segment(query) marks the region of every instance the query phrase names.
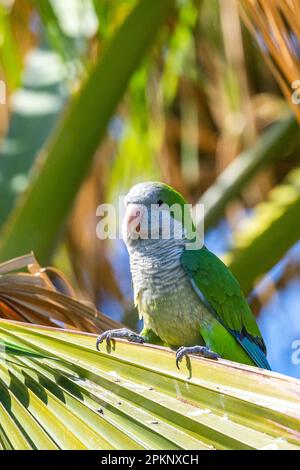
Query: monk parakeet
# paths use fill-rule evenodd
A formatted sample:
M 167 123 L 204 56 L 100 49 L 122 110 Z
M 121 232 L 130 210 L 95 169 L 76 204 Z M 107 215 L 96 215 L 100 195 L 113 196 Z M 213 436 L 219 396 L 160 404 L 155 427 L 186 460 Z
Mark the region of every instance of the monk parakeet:
M 129 192 L 125 199 L 126 213 L 123 224 L 123 236 L 129 252 L 135 303 L 144 324 L 143 330 L 139 335 L 124 328 L 105 332 L 97 338 L 97 349 L 105 338 L 108 344 L 112 338 L 125 338 L 130 341 L 162 344 L 176 349 L 176 367 L 186 354 L 194 354 L 213 359 L 222 358 L 263 368 L 270 369 L 266 356 L 266 349 L 262 336 L 237 280 L 223 262 L 204 246 L 196 249 L 187 248 L 191 239 L 186 216 L 187 212 L 183 210 L 187 203 L 183 197 L 170 186 L 157 182 L 148 182 L 135 185 Z M 185 218 L 170 211 L 174 204 L 181 207 Z M 168 211 L 170 228 L 166 236 L 163 217 Z M 156 208 L 156 219 L 155 212 L 151 208 Z

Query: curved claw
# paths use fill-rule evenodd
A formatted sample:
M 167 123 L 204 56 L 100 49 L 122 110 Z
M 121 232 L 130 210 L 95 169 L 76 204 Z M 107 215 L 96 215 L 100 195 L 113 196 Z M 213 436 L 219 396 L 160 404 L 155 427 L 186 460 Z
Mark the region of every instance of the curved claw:
M 179 365 L 183 358 L 183 357 L 188 353 L 184 351 L 186 348 L 182 346 L 182 347 L 179 348 L 176 352 L 176 365 L 177 369 L 180 369 Z
M 206 358 L 216 360 L 221 357 L 218 354 L 210 350 L 208 347 L 204 346 L 195 346 L 191 347 L 180 347 L 176 352 L 176 366 L 179 370 L 179 365 L 183 358 L 184 357 L 189 355 L 190 354 L 197 355 Z
M 100 350 L 100 345 L 106 337 L 106 333 L 108 332 L 105 332 L 103 333 L 97 337 L 96 344 L 96 348 L 99 352 Z
M 98 337 L 96 341 L 96 347 L 99 352 L 100 350 L 100 344 L 105 340 L 108 347 L 110 347 L 111 343 L 111 341 L 115 339 L 116 338 L 121 338 L 126 339 L 131 342 L 142 343 L 146 342 L 145 341 L 143 337 L 125 328 L 120 328 L 122 329 L 118 329 L 108 330 L 100 335 Z

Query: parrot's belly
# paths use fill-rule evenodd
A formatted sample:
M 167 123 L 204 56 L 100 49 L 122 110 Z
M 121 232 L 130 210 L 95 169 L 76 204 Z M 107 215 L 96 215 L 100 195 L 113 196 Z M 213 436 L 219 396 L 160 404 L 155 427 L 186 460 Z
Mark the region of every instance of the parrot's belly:
M 184 246 L 185 240 L 164 239 L 166 240 L 153 240 L 143 247 L 142 245 L 135 249 L 129 247 L 131 271 L 133 282 L 135 303 L 144 322 L 144 327 L 153 331 L 162 341 L 170 346 L 188 346 L 204 344 L 200 331 L 202 326 L 208 327 L 214 320 L 210 312 L 202 302 L 194 290 L 187 275 L 181 265 L 180 259 Z
M 144 326 L 150 329 L 166 343 L 171 346 L 189 346 L 204 343 L 200 333 L 200 326 L 209 323 L 212 317 L 210 313 L 200 300 L 192 288 L 188 280 L 181 279 L 179 285 L 174 284 L 173 288 L 165 291 L 160 291 L 156 293 L 154 288 L 149 291 L 145 289 L 141 298 L 139 299 L 138 306 L 140 313 L 144 320 Z

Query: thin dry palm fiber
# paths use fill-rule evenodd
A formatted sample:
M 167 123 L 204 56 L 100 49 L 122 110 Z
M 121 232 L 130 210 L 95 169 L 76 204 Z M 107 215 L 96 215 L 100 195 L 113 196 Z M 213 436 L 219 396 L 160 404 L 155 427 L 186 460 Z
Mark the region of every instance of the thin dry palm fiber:
M 92 303 L 80 301 L 69 282 L 62 273 L 53 268 L 41 268 L 32 253 L 15 259 L 0 264 L 0 317 L 7 319 L 30 322 L 48 326 L 57 326 L 72 329 L 91 332 L 98 332 L 113 328 L 120 327 L 119 323 L 112 320 L 98 311 Z M 64 293 L 58 290 L 47 275 L 47 271 L 53 272 L 63 288 Z M 28 272 L 23 272 L 25 267 Z
M 300 45 L 300 4 L 298 0 L 240 0 L 241 12 L 243 20 L 254 36 L 259 42 L 267 62 L 271 69 L 289 104 L 292 108 L 299 121 L 300 121 L 300 107 L 292 101 L 293 87 L 293 83 L 300 79 L 300 69 L 299 52 L 293 41 Z

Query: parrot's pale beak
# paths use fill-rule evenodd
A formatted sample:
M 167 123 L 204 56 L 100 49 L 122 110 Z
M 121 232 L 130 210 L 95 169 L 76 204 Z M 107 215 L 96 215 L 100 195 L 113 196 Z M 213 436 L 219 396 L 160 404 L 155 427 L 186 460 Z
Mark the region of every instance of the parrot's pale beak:
M 144 210 L 143 206 L 142 206 L 138 204 L 128 204 L 126 208 L 126 211 L 125 216 L 123 222 L 123 230 L 124 232 L 125 230 L 128 235 L 132 235 L 134 233 L 139 233 L 140 231 L 140 225 Z

